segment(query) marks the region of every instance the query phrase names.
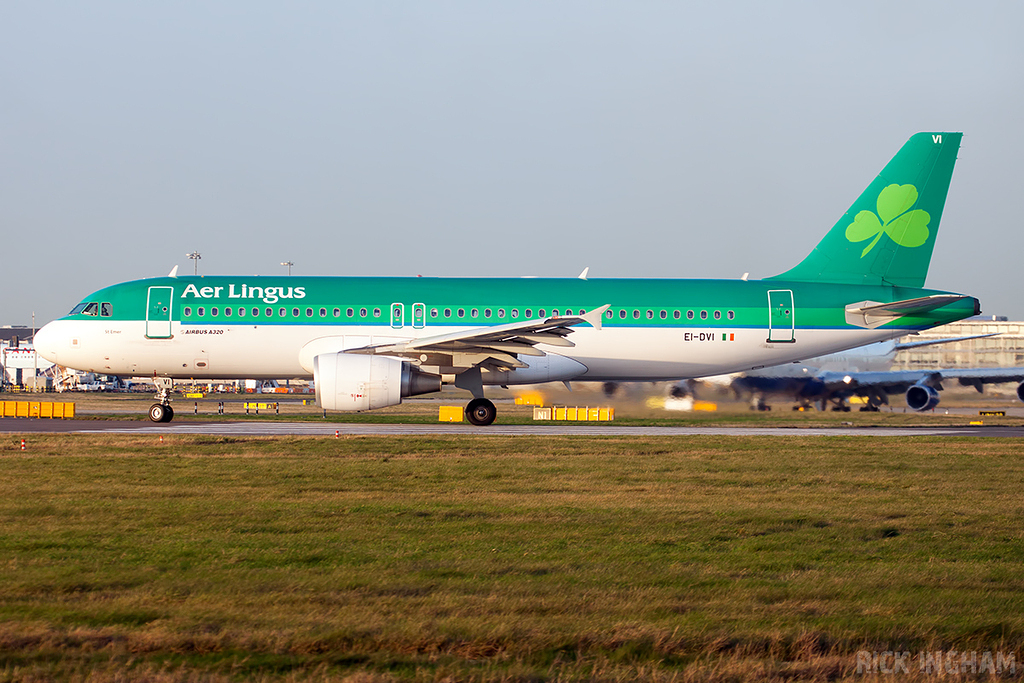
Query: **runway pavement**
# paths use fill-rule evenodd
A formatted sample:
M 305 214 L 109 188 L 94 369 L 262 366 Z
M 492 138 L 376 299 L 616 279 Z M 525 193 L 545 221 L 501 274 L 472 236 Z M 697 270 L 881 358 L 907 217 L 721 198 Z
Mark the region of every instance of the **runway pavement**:
M 53 420 L 24 418 L 0 418 L 0 433 L 16 434 L 47 433 L 150 434 L 181 434 L 243 436 L 333 436 L 336 431 L 341 435 L 390 436 L 416 435 L 535 436 L 597 435 L 602 436 L 687 436 L 705 435 L 741 436 L 868 436 L 891 437 L 922 436 L 999 437 L 1024 437 L 1024 427 L 975 426 L 955 427 L 844 427 L 834 428 L 697 426 L 693 427 L 652 427 L 607 424 L 552 423 L 533 425 L 508 425 L 494 424 L 488 427 L 476 427 L 464 424 L 390 424 L 248 421 L 200 422 L 176 421 L 165 426 L 141 421 Z

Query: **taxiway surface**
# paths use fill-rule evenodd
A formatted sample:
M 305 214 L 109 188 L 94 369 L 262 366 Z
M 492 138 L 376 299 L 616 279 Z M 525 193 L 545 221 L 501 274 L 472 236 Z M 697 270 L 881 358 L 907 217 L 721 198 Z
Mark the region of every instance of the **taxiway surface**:
M 734 436 L 869 436 L 892 437 L 921 436 L 1000 437 L 1024 437 L 1024 427 L 974 426 L 952 427 L 847 427 L 825 428 L 781 427 L 732 427 L 714 426 L 680 427 L 636 426 L 605 424 L 552 423 L 533 425 L 506 425 L 496 424 L 486 427 L 476 427 L 464 424 L 388 424 L 250 421 L 197 422 L 177 421 L 165 426 L 141 421 L 51 420 L 27 418 L 0 418 L 0 433 L 17 434 L 42 433 L 155 434 L 176 434 L 242 436 L 331 436 L 336 435 L 385 436 L 463 435 L 482 436 L 686 436 L 711 435 Z

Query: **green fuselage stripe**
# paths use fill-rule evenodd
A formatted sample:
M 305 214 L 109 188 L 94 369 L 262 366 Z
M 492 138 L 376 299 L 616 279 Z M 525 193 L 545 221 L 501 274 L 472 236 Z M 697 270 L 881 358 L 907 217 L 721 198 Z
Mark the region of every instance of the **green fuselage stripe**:
M 170 320 L 182 324 L 351 325 L 409 329 L 442 326 L 488 326 L 555 315 L 578 314 L 609 303 L 612 307 L 602 323 L 609 327 L 674 327 L 767 328 L 769 324 L 769 291 L 792 292 L 793 323 L 797 329 L 842 329 L 852 327 L 845 321 L 844 306 L 859 301 L 888 302 L 945 293 L 933 290 L 880 286 L 768 281 L 641 279 L 436 278 L 285 277 L 238 277 L 216 276 L 147 279 L 118 284 L 97 291 L 82 302 L 109 303 L 110 321 L 146 321 L 148 293 L 151 287 L 173 287 Z M 902 317 L 893 328 L 915 330 L 957 320 L 973 314 L 973 300 L 965 300 L 925 314 Z M 391 323 L 395 303 L 401 306 L 401 325 Z M 96 320 L 104 318 L 78 313 L 64 319 Z M 770 322 L 779 327 L 778 316 Z

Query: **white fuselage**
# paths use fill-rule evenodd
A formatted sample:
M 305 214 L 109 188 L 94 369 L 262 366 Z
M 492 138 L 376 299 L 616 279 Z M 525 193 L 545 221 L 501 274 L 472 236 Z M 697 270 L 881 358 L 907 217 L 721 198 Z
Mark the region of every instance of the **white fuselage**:
M 468 326 L 434 326 L 418 329 L 393 330 L 380 326 L 264 325 L 242 324 L 218 325 L 190 325 L 172 321 L 170 339 L 147 339 L 144 321 L 57 320 L 37 332 L 36 345 L 41 355 L 62 366 L 119 376 L 191 378 L 199 379 L 266 378 L 312 378 L 312 358 L 317 354 L 466 330 Z M 668 380 L 750 370 L 836 352 L 899 335 L 895 330 L 845 329 L 798 329 L 795 343 L 768 343 L 764 328 L 738 328 L 723 334 L 722 328 L 605 328 L 600 330 L 578 325 L 570 336 L 574 348 L 537 346 L 548 354 L 546 377 L 538 377 L 537 372 L 484 373 L 485 384 L 512 384 L 571 379 L 593 381 Z M 555 363 L 560 355 L 578 363 Z M 538 360 L 528 357 L 523 359 L 537 368 Z

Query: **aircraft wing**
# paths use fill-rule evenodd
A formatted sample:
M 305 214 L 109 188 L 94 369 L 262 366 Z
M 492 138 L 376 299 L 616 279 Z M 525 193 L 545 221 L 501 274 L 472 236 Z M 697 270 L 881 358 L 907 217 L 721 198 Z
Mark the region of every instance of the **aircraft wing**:
M 457 332 L 346 350 L 346 353 L 386 355 L 406 358 L 423 364 L 468 368 L 479 366 L 494 370 L 509 370 L 529 366 L 517 359 L 517 355 L 544 356 L 545 352 L 535 347 L 541 344 L 562 347 L 574 347 L 574 343 L 566 338 L 572 331 L 572 327 L 586 322 L 600 331 L 603 315 L 611 305 L 605 305 L 577 316 L 560 316 L 470 329 Z
M 966 341 L 979 338 L 985 338 L 999 335 L 1000 333 L 992 333 L 946 338 L 898 343 L 894 347 L 896 351 L 906 349 L 945 344 Z

